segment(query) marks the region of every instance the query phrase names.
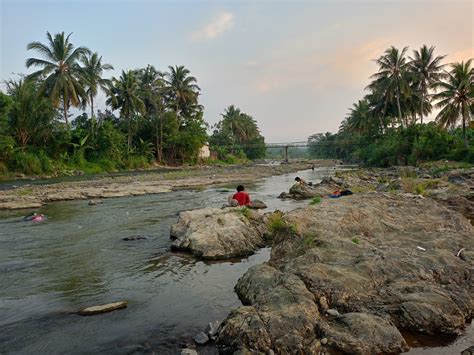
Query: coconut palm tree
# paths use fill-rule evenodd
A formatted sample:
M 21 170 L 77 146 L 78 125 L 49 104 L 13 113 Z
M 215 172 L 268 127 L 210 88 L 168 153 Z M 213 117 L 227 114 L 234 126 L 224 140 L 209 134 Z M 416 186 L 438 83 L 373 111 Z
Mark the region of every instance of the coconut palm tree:
M 351 107 L 348 115 L 346 119 L 346 130 L 359 133 L 368 133 L 374 125 L 373 118 L 371 114 L 371 110 L 368 101 L 364 99 L 365 100 L 360 100 L 356 103 L 354 103 L 352 109 Z
M 190 71 L 183 66 L 174 66 L 176 67 L 169 66 L 169 72 L 165 73 L 165 81 L 170 103 L 179 118 L 181 114 L 185 113 L 190 106 L 197 104 L 200 89 L 198 85 L 195 77 L 189 75 Z
M 102 64 L 102 56 L 99 56 L 97 52 L 87 54 L 81 57 L 81 61 L 83 64 L 83 68 L 86 81 L 86 93 L 88 97 L 89 104 L 91 108 L 91 118 L 95 116 L 94 111 L 94 97 L 98 94 L 98 90 L 101 88 L 105 91 L 110 84 L 110 80 L 102 78 L 103 72 L 106 70 L 114 70 L 113 66 L 110 64 Z
M 445 57 L 445 55 L 435 57 L 434 54 L 435 47 L 433 45 L 429 48 L 424 44 L 419 51 L 415 50 L 413 52 L 414 58 L 410 57 L 409 68 L 413 75 L 415 90 L 419 93 L 420 111 L 419 110 L 421 122 L 423 124 L 423 116 L 426 107 L 425 102 L 429 95 L 429 89 L 433 88 L 434 84 L 441 80 L 443 76 L 443 66 L 441 62 Z
M 438 101 L 435 107 L 442 108 L 435 120 L 443 127 L 454 127 L 459 119 L 462 119 L 463 138 L 467 145 L 466 134 L 466 126 L 470 121 L 471 114 L 474 114 L 474 68 L 471 67 L 472 59 L 465 62 L 451 64 L 451 70 L 446 75 L 445 80 L 438 82 L 437 86 L 441 91 L 433 96 Z
M 379 71 L 370 77 L 375 80 L 367 87 L 375 92 L 379 92 L 383 93 L 384 99 L 384 107 L 387 108 L 387 106 L 395 100 L 397 109 L 398 117 L 400 124 L 403 125 L 403 115 L 400 103 L 402 95 L 408 95 L 409 91 L 407 64 L 405 56 L 408 47 L 404 47 L 401 51 L 393 46 L 384 51 L 386 52 L 375 61 L 379 66 Z
M 145 111 L 145 106 L 139 95 L 140 91 L 139 82 L 132 70 L 127 71 L 123 71 L 119 79 L 112 77 L 112 83 L 108 91 L 109 96 L 106 101 L 106 104 L 111 106 L 114 110 L 119 108 L 122 119 L 126 120 L 128 124 L 128 131 L 127 150 L 128 154 L 130 151 L 132 136 L 132 121 L 134 116 Z
M 72 33 L 66 36 L 64 32 L 55 34 L 54 39 L 48 31 L 47 34 L 48 43 L 44 44 L 40 42 L 32 42 L 27 45 L 27 49 L 37 51 L 43 58 L 28 58 L 26 61 L 27 68 L 33 67 L 41 67 L 41 69 L 29 75 L 30 78 L 44 77 L 40 90 L 40 94 L 49 97 L 54 107 L 58 108 L 62 100 L 65 122 L 68 127 L 68 110 L 71 105 L 78 107 L 82 101 L 87 99 L 87 95 L 84 88 L 85 82 L 84 72 L 78 63 L 81 57 L 90 53 L 89 49 L 85 47 L 75 47 L 69 40 Z

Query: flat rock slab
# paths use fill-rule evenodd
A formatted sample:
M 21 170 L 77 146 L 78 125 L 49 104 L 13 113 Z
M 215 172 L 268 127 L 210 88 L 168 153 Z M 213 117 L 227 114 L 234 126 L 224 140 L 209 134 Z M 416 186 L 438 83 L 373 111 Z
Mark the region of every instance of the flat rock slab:
M 90 307 L 83 309 L 78 312 L 78 314 L 83 315 L 92 315 L 104 313 L 109 312 L 127 307 L 128 303 L 127 301 L 122 301 L 120 302 L 110 303 L 108 304 L 97 306 Z
M 371 192 L 337 200 L 325 199 L 320 203 L 283 214 L 281 223 L 293 228 L 282 228 L 272 233 L 273 241 L 270 262 L 250 268 L 239 280 L 235 288 L 243 306 L 233 311 L 223 323 L 219 332 L 218 343 L 224 351 L 263 352 L 312 354 L 336 352 L 362 354 L 399 353 L 409 349 L 400 332 L 401 329 L 433 335 L 444 334 L 459 334 L 474 312 L 474 261 L 461 255 L 474 249 L 474 228 L 464 216 L 429 198 L 413 198 L 408 196 Z
M 178 222 L 171 227 L 170 237 L 176 240 L 171 244 L 171 249 L 175 251 L 182 251 L 191 253 L 195 256 L 204 259 L 223 259 L 249 255 L 255 252 L 259 248 L 265 246 L 264 235 L 265 226 L 262 222 L 263 216 L 257 212 L 241 208 L 227 208 L 223 209 L 213 208 L 207 208 L 198 210 L 181 212 L 178 218 Z

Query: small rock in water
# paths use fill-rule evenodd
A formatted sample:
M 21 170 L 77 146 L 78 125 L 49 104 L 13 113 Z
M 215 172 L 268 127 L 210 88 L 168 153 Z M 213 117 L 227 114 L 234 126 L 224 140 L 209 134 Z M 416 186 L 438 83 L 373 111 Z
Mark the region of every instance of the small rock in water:
M 328 343 L 328 339 L 326 338 L 322 338 L 320 342 L 321 342 L 322 345 L 326 345 Z
M 91 315 L 109 312 L 115 310 L 125 308 L 127 307 L 128 303 L 127 301 L 120 301 L 122 302 L 118 302 L 97 306 L 89 307 L 79 311 L 78 314 L 83 315 Z
M 101 200 L 89 200 L 88 205 L 92 206 L 94 205 L 101 204 L 104 202 Z
M 334 316 L 338 316 L 341 314 L 335 309 L 329 309 L 325 312 L 329 315 Z
M 185 348 L 186 349 L 182 349 L 181 354 L 182 355 L 198 355 L 198 353 L 195 349 Z
M 148 239 L 147 238 L 146 236 L 140 235 L 133 235 L 135 236 L 131 236 L 122 238 L 122 240 L 127 241 L 144 240 Z
M 218 331 L 220 326 L 220 322 L 216 320 L 217 321 L 210 322 L 207 327 L 206 330 L 207 334 L 211 337 L 215 336 L 216 335 Z
M 249 207 L 253 209 L 262 209 L 267 208 L 267 206 L 263 201 L 256 199 L 252 201 Z
M 194 340 L 197 344 L 202 345 L 206 344 L 209 340 L 209 337 L 203 332 L 199 332 L 194 338 Z

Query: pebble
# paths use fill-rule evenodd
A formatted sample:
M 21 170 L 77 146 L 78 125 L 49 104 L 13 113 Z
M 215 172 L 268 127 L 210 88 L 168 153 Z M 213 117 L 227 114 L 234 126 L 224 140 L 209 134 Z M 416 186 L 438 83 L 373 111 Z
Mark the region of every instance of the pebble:
M 184 348 L 186 349 L 182 349 L 181 354 L 182 355 L 198 355 L 198 352 L 196 350 L 188 348 Z
M 332 316 L 338 316 L 341 314 L 335 309 L 329 309 L 325 312 L 328 314 Z
M 328 339 L 326 338 L 322 338 L 320 342 L 321 342 L 322 345 L 326 345 L 328 343 Z
M 194 338 L 194 340 L 197 344 L 202 345 L 206 344 L 209 340 L 209 337 L 203 332 L 199 332 Z

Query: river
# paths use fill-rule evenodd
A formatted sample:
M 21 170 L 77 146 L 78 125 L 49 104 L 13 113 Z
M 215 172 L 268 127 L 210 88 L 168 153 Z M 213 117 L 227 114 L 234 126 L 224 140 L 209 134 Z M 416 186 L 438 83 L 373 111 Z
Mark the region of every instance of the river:
M 223 320 L 231 309 L 241 305 L 232 288 L 249 267 L 269 260 L 270 250 L 266 248 L 247 258 L 223 262 L 202 262 L 185 255 L 169 253 L 169 228 L 176 221 L 178 212 L 207 206 L 221 207 L 234 187 L 194 191 L 183 190 L 164 194 L 108 199 L 102 204 L 90 207 L 86 201 L 73 201 L 53 203 L 39 210 L 49 218 L 41 223 L 24 222 L 21 217 L 25 212 L 0 211 L 0 353 L 50 354 L 63 353 L 149 353 L 153 351 L 160 354 L 175 353 L 192 341 L 193 336 L 204 329 L 210 321 Z M 270 209 L 291 210 L 308 202 L 280 201 L 275 197 L 291 185 L 296 174 L 268 177 L 246 187 L 252 198 L 258 198 L 266 202 Z M 130 302 L 127 309 L 85 318 L 74 313 L 82 308 L 123 300 Z M 331 168 L 297 173 L 308 181 L 315 181 L 335 170 Z M 121 239 L 133 235 L 147 236 L 146 240 L 126 241 Z M 200 353 L 215 353 L 215 348 L 207 347 Z

